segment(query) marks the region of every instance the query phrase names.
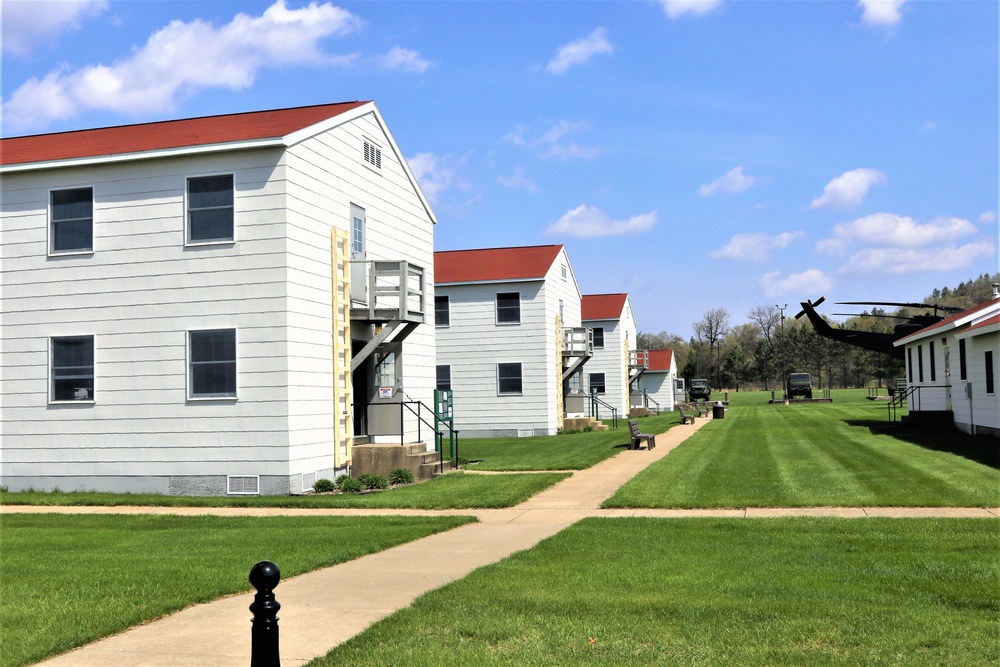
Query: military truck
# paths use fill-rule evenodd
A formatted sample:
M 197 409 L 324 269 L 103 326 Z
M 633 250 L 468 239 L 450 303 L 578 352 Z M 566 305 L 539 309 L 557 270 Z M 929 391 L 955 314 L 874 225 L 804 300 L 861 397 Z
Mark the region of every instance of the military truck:
M 710 399 L 711 391 L 708 379 L 692 379 L 688 389 L 688 398 L 689 402 L 700 400 L 704 400 L 706 401 Z
M 799 396 L 811 399 L 812 395 L 811 377 L 809 373 L 791 373 L 788 378 L 786 393 L 786 397 L 790 399 Z

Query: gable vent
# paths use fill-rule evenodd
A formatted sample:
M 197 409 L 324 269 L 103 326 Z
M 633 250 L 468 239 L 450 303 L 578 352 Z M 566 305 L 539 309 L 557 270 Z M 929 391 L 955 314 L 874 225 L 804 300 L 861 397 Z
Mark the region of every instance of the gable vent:
M 227 477 L 227 494 L 234 495 L 259 495 L 259 476 L 255 475 L 245 475 L 241 476 L 231 475 Z
M 380 147 L 365 138 L 364 143 L 364 161 L 377 169 L 381 169 L 381 160 L 382 152 Z

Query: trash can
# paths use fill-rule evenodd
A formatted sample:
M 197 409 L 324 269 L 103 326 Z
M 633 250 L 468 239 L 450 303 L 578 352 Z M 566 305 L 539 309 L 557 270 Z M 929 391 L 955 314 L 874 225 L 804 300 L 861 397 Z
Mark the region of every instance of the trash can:
M 725 409 L 724 405 L 720 402 L 716 402 L 713 406 L 713 419 L 723 419 L 725 415 Z

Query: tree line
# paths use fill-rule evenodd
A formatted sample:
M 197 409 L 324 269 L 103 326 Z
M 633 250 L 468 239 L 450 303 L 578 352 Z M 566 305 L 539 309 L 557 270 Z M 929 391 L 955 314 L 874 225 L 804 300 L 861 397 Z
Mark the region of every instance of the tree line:
M 657 333 L 637 332 L 637 347 L 646 350 L 673 349 L 679 375 L 689 380 L 696 378 L 707 378 L 715 389 L 744 390 L 753 389 L 780 390 L 783 384 L 782 378 L 793 372 L 807 372 L 812 375 L 814 388 L 834 388 L 886 386 L 888 381 L 904 374 L 903 360 L 819 336 L 805 317 L 794 319 L 798 309 L 758 306 L 748 312 L 744 323 L 732 325 L 729 312 L 722 308 L 709 309 L 693 327 L 694 335 L 687 340 L 666 331 Z M 965 308 L 990 300 L 993 292 L 992 283 L 1000 282 L 1000 273 L 992 275 L 983 274 L 954 288 L 935 289 L 922 303 Z M 852 330 L 892 333 L 896 324 L 922 311 L 914 308 L 898 308 L 892 311 L 874 307 L 833 326 Z

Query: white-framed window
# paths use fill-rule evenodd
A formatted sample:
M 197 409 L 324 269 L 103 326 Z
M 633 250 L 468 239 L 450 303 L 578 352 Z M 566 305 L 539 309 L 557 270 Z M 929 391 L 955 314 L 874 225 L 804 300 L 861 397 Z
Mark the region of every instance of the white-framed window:
M 589 373 L 589 384 L 591 392 L 596 391 L 597 394 L 605 394 L 606 390 L 605 373 Z
M 567 280 L 568 274 L 567 266 L 564 264 L 562 265 L 561 266 L 561 277 L 563 281 Z
M 375 352 L 375 383 L 376 387 L 383 388 L 387 387 L 395 390 L 397 383 L 397 354 L 393 351 L 387 352 Z
M 94 335 L 54 337 L 50 338 L 50 402 L 56 403 L 67 402 L 93 402 L 95 398 L 94 386 L 95 370 Z
M 448 296 L 435 296 L 435 325 L 438 327 L 446 327 L 450 326 L 450 304 Z
M 366 213 L 365 209 L 355 204 L 350 204 L 351 225 L 350 236 L 351 250 L 351 254 L 356 257 L 365 255 L 366 246 Z
M 496 293 L 496 320 L 497 324 L 520 324 L 520 294 L 516 292 Z
M 592 327 L 593 337 L 593 347 L 596 349 L 603 349 L 605 345 L 604 338 L 604 327 Z
M 564 318 L 564 302 L 561 298 L 558 302 L 559 314 L 559 315 L 561 322 Z
M 522 364 L 519 362 L 515 363 L 497 363 L 497 386 L 499 395 L 518 395 L 522 394 Z
M 50 191 L 49 226 L 49 255 L 74 254 L 88 254 L 93 252 L 93 187 L 85 187 Z
M 227 495 L 259 495 L 260 491 L 259 475 L 227 475 Z
M 188 332 L 188 397 L 194 399 L 232 399 L 237 397 L 237 337 L 235 329 L 192 330 Z
M 451 365 L 436 365 L 436 389 L 441 390 L 451 390 Z
M 233 174 L 193 177 L 187 178 L 187 243 L 193 245 L 202 244 L 231 243 L 235 240 L 234 195 L 234 179 Z
M 381 169 L 382 150 L 379 145 L 369 138 L 365 137 L 363 140 L 363 155 L 364 163 L 377 170 Z

